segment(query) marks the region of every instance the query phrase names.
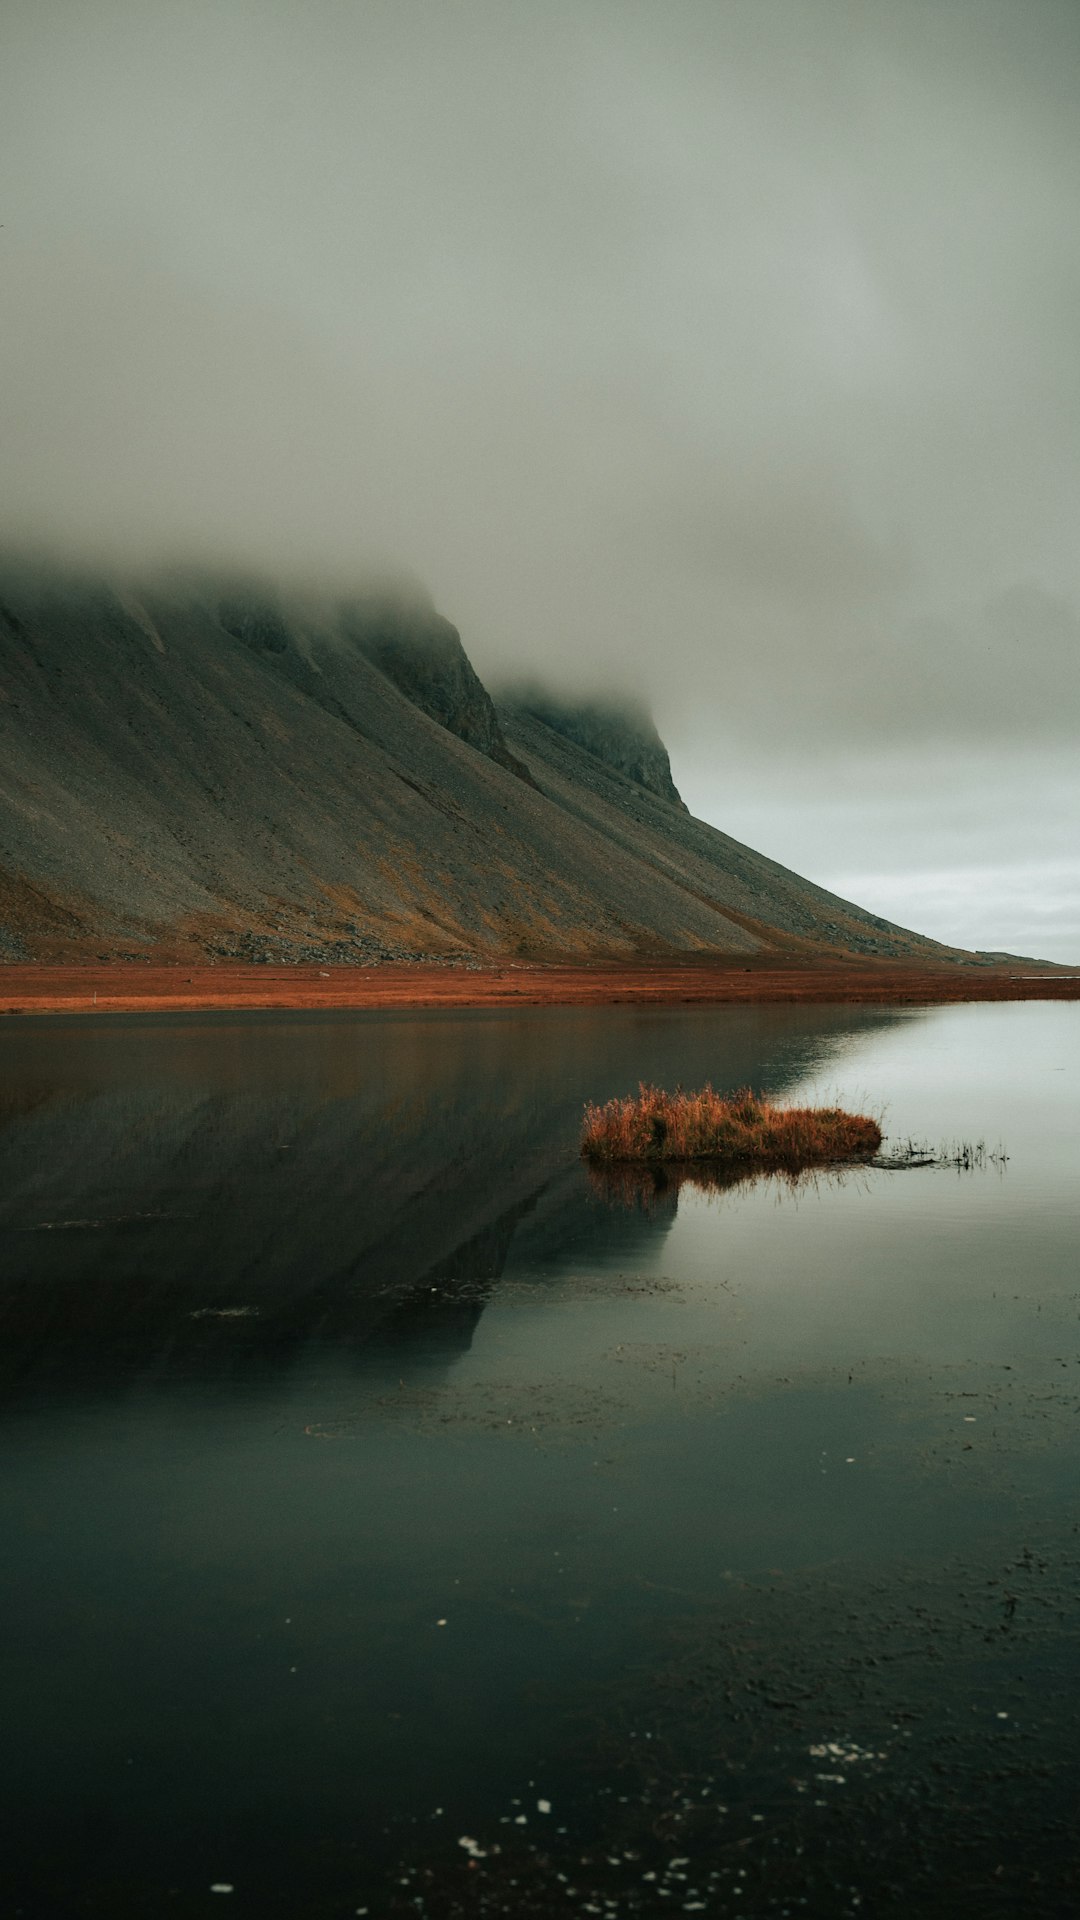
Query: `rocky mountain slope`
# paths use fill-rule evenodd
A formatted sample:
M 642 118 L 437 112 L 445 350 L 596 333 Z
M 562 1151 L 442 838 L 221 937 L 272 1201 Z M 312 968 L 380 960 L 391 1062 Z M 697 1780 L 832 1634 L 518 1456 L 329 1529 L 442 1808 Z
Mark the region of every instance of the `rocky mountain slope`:
M 539 720 L 547 730 L 576 745 L 643 788 L 687 811 L 672 778 L 669 756 L 649 714 L 634 702 L 566 701 L 536 683 L 506 692 L 503 702 L 509 722 Z
M 286 960 L 513 954 L 617 957 L 654 953 L 853 952 L 940 960 L 948 951 L 835 897 L 688 815 L 673 784 L 666 753 L 648 718 L 635 710 L 574 707 L 532 690 L 496 706 L 472 669 L 455 630 L 422 600 L 382 593 L 335 602 L 282 596 L 248 583 L 178 575 L 136 585 L 12 564 L 0 571 L 0 958 L 141 957 L 153 951 Z

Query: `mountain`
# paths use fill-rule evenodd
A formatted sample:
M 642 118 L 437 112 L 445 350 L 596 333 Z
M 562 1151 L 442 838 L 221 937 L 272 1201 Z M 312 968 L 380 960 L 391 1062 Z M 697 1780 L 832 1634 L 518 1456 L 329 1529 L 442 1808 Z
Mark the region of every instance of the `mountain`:
M 582 748 L 608 766 L 627 776 L 633 783 L 688 812 L 672 778 L 669 755 L 648 712 L 634 701 L 566 701 L 537 683 L 528 683 L 503 695 L 509 723 L 537 720 L 549 731 Z
M 626 957 L 651 954 L 857 953 L 939 961 L 953 953 L 830 894 L 691 816 L 677 793 L 663 743 L 641 709 L 599 702 L 575 705 L 532 686 L 495 703 L 473 670 L 456 631 L 421 595 L 382 591 L 337 600 L 277 592 L 255 582 L 176 573 L 145 582 L 119 581 L 10 561 L 0 571 L 0 958 L 137 958 L 153 951 L 301 961 L 510 954 Z

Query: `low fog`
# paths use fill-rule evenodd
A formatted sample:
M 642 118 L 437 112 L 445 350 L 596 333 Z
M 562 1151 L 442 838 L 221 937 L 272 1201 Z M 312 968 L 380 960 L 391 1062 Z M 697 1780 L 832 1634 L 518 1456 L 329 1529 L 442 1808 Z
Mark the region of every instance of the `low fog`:
M 624 689 L 649 701 L 692 810 L 871 908 L 951 942 L 1080 960 L 1080 544 L 1080 245 L 1080 9 L 1071 1 L 798 0 L 484 0 L 6 0 L 0 27 L 0 518 L 4 542 L 115 567 L 197 560 L 348 586 L 389 569 L 423 580 L 490 684 L 540 671 L 564 689 Z

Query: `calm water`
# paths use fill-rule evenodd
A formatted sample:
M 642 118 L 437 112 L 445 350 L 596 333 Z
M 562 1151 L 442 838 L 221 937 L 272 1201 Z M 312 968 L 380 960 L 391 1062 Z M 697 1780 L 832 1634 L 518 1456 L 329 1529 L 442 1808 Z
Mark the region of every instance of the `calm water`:
M 0 1030 L 0 1303 L 4 1397 L 2 1602 L 5 1915 L 353 1915 L 358 1913 L 1073 1914 L 1079 1898 L 1080 1485 L 1080 1008 L 1043 1004 L 916 1010 L 793 1008 L 9 1021 Z M 581 1105 L 651 1080 L 695 1086 L 705 1079 L 883 1108 L 889 1135 L 1004 1142 L 1004 1169 L 863 1174 L 789 1192 L 764 1183 L 709 1199 L 687 1187 L 633 1208 L 595 1194 L 574 1152 Z

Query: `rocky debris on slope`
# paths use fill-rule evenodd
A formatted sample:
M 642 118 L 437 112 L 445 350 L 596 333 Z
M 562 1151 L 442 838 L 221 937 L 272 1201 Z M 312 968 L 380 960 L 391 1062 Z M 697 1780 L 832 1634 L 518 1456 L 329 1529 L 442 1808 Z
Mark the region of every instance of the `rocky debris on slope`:
M 266 934 L 245 930 L 236 933 L 203 940 L 203 951 L 212 957 L 252 964 L 285 965 L 328 964 L 361 967 L 395 964 L 478 968 L 481 964 L 471 953 L 435 953 L 405 946 L 356 931 L 342 936 L 314 940 L 277 932 Z M 132 954 L 117 957 L 128 958 L 145 957 Z
M 693 818 L 678 799 L 664 745 L 642 711 L 540 698 L 544 714 L 491 704 L 452 627 L 417 596 L 291 597 L 248 583 L 175 575 L 136 585 L 25 567 L 0 569 L 0 958 L 70 958 L 165 946 L 224 957 L 361 965 L 412 959 L 462 964 L 461 955 L 616 959 L 668 955 L 882 952 L 938 961 L 949 951 L 870 916 Z
M 500 703 L 511 713 L 529 715 L 652 793 L 687 812 L 672 778 L 669 755 L 647 710 L 633 701 L 577 700 L 562 699 L 534 682 L 506 691 Z
M 224 631 L 270 662 L 327 709 L 340 711 L 318 657 L 320 646 L 333 636 L 360 651 L 412 705 L 465 742 L 529 784 L 528 770 L 508 749 L 492 699 L 472 667 L 456 629 L 423 598 L 385 590 L 334 602 L 279 599 L 258 583 L 232 584 L 217 599 L 217 616 Z
M 411 703 L 452 733 L 531 785 L 531 777 L 524 766 L 508 749 L 493 701 L 470 663 L 457 630 L 438 613 L 383 599 L 375 602 L 351 601 L 341 611 L 341 629 Z
M 728 919 L 759 935 L 759 944 L 783 944 L 792 952 L 862 953 L 872 957 L 942 959 L 970 958 L 867 913 L 788 870 L 644 788 L 525 711 L 503 707 L 504 726 L 512 748 L 525 760 L 543 792 L 612 842 L 633 851 L 638 862 L 671 877 L 693 898 L 715 903 Z

